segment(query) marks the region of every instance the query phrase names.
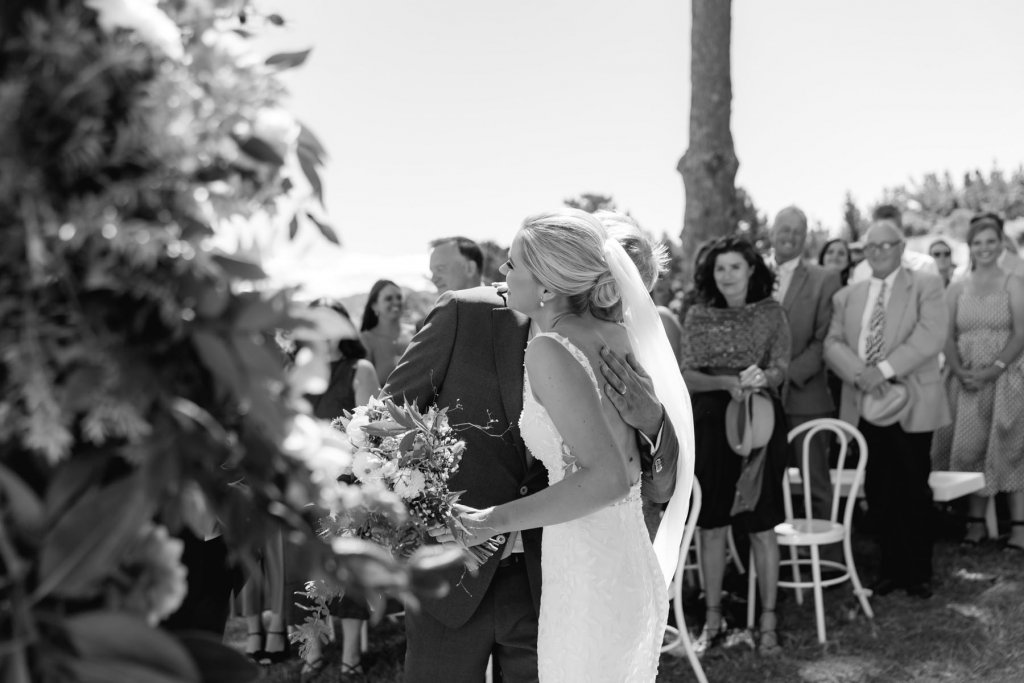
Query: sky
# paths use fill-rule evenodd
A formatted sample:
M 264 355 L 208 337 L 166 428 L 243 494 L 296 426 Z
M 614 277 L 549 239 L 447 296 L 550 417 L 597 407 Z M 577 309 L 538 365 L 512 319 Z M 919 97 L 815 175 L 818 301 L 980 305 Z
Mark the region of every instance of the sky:
M 564 198 L 584 192 L 609 194 L 654 234 L 680 234 L 685 196 L 676 165 L 688 144 L 690 3 L 682 0 L 264 0 L 262 7 L 280 12 L 289 23 L 262 36 L 257 47 L 267 51 L 313 48 L 307 64 L 285 75 L 292 111 L 322 139 L 331 157 L 324 174 L 327 208 L 350 261 L 384 277 L 389 264 L 407 284 L 425 279 L 428 240 L 456 234 L 508 244 L 525 216 L 560 205 Z M 863 210 L 879 200 L 885 188 L 908 182 L 928 172 L 1012 169 L 1024 162 L 1024 40 L 1024 3 L 1019 0 L 732 0 L 732 132 L 740 164 L 737 182 L 769 216 L 794 203 L 827 228 L 839 227 L 844 194 L 849 190 Z

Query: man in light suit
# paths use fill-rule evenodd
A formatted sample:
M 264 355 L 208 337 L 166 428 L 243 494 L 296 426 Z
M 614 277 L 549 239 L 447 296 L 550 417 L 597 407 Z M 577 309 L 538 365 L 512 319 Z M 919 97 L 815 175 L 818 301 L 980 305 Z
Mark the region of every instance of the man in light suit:
M 874 221 L 866 234 L 865 253 L 873 278 L 841 289 L 834 297 L 832 322 L 825 343 L 825 360 L 843 381 L 840 418 L 856 425 L 864 436 L 869 450 L 865 486 L 868 504 L 880 525 L 881 558 L 880 577 L 873 589 L 880 596 L 902 587 L 911 596 L 926 598 L 932 596 L 932 543 L 928 521 L 933 496 L 928 484 L 931 438 L 935 429 L 950 422 L 950 412 L 940 374 L 939 355 L 947 339 L 949 315 L 941 279 L 936 275 L 901 268 L 904 245 L 902 232 L 894 221 L 886 219 Z M 879 396 L 892 389 L 889 381 L 899 381 L 908 389 L 909 401 L 894 424 L 880 426 L 864 420 L 862 396 L 868 392 Z
M 466 490 L 459 502 L 480 509 L 532 494 L 548 484 L 544 465 L 530 456 L 517 428 L 523 400 L 523 366 L 531 320 L 508 307 L 493 286 L 443 293 L 382 390 L 400 402 L 404 397 L 422 409 L 433 403 L 450 407 L 450 423 L 459 426 L 467 446 L 459 469 L 450 482 L 451 490 Z M 407 646 L 404 675 L 406 683 L 475 683 L 483 680 L 488 657 L 494 656 L 495 679 L 517 683 L 537 680 L 537 635 L 541 580 L 541 529 L 496 537 L 502 547 L 473 575 L 450 574 L 451 591 L 441 599 L 424 599 L 420 611 L 406 614 Z M 679 441 L 655 396 L 649 378 L 627 365 L 628 361 L 603 352 L 604 392 L 628 424 L 635 428 L 641 449 L 643 496 L 655 502 L 666 502 L 674 490 Z
M 779 286 L 774 295 L 786 312 L 791 334 L 791 357 L 782 396 L 789 429 L 814 419 L 833 416 L 834 406 L 827 385 L 826 370 L 823 357 L 823 345 L 831 320 L 833 295 L 841 288 L 840 273 L 804 262 L 803 256 L 808 230 L 806 215 L 798 208 L 792 205 L 781 210 L 774 220 L 770 235 L 773 250 L 772 257 Z M 828 518 L 831 510 L 832 496 L 828 456 L 830 438 L 823 432 L 812 439 L 809 457 L 812 512 L 816 518 Z M 803 448 L 793 448 L 791 464 L 801 466 Z M 830 553 L 838 550 L 837 546 L 831 546 Z

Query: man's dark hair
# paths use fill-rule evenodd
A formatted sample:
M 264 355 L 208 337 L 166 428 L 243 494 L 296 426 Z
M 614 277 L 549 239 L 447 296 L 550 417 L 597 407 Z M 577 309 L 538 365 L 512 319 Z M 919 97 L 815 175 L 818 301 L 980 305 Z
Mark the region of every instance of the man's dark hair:
M 483 270 L 484 256 L 482 250 L 476 242 L 468 238 L 460 236 L 433 239 L 429 244 L 431 249 L 450 243 L 454 243 L 460 254 L 465 258 L 475 263 L 478 269 L 478 273 L 482 274 Z
M 902 230 L 903 226 L 902 221 L 902 211 L 896 206 L 892 204 L 881 204 L 872 211 L 872 221 L 885 220 L 891 220 Z

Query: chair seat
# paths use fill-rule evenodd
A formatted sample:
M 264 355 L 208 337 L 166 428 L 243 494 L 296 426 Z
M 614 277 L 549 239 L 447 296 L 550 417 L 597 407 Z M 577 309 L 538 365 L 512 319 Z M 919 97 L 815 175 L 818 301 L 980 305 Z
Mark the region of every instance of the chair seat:
M 775 526 L 777 538 L 780 545 L 813 545 L 827 544 L 842 541 L 844 536 L 844 525 L 822 519 L 796 518 L 787 520 Z

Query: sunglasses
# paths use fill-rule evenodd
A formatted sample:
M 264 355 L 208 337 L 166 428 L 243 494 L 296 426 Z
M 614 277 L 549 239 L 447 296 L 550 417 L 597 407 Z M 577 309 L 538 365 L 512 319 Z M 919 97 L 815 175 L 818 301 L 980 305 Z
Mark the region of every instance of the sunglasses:
M 951 257 L 951 251 L 934 251 L 930 253 L 933 258 L 947 258 Z

